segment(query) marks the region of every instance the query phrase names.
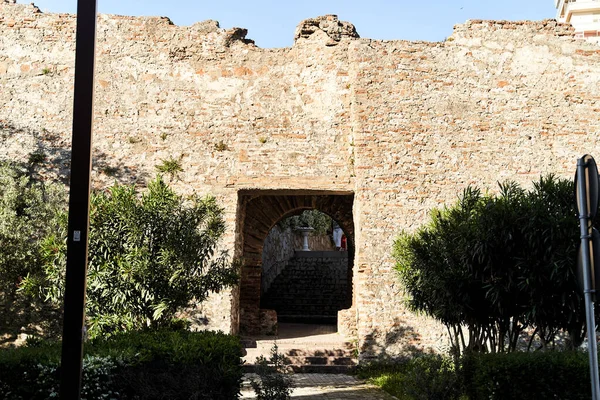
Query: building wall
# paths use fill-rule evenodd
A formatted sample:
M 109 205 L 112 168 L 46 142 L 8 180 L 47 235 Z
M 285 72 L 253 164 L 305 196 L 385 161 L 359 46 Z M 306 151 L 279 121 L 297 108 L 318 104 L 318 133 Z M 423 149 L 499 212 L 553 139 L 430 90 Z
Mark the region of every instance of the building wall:
M 452 202 L 469 183 L 495 191 L 497 180 L 511 179 L 526 185 L 547 172 L 572 177 L 577 156 L 598 153 L 600 53 L 594 45 L 574 40 L 572 28 L 549 20 L 537 22 L 470 21 L 457 26 L 445 42 L 377 41 L 357 38 L 350 26 L 330 16 L 301 23 L 293 48 L 259 49 L 246 40 L 244 29 L 221 30 L 213 20 L 179 28 L 164 18 L 138 18 L 101 15 L 98 29 L 93 183 L 99 189 L 117 180 L 142 184 L 153 176 L 162 159 L 179 158 L 184 170 L 173 183 L 181 193 L 213 193 L 224 206 L 229 227 L 224 244 L 235 256 L 241 252 L 239 189 L 285 189 L 353 192 L 356 254 L 354 260 L 354 307 L 357 314 L 359 342 L 364 355 L 399 355 L 407 345 L 434 347 L 443 345 L 443 328 L 429 320 L 409 313 L 404 306 L 404 294 L 394 272 L 390 252 L 394 237 L 402 230 L 413 230 L 426 221 L 428 210 Z M 0 137 L 0 157 L 25 160 L 30 152 L 41 149 L 51 156 L 46 174 L 65 177 L 68 171 L 73 79 L 75 17 L 69 15 L 40 13 L 34 6 L 0 3 Z M 218 295 L 202 309 L 209 326 L 226 330 L 237 324 L 237 290 Z

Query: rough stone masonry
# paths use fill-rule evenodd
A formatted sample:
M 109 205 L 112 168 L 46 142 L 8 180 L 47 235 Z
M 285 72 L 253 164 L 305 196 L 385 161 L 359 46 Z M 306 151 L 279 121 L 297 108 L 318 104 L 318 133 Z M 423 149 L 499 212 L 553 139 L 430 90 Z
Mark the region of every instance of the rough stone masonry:
M 431 321 L 407 312 L 390 256 L 393 239 L 402 230 L 412 230 L 425 222 L 429 209 L 453 202 L 467 184 L 494 189 L 498 180 L 511 179 L 526 185 L 547 172 L 571 178 L 577 157 L 586 153 L 599 154 L 600 49 L 573 37 L 571 27 L 549 20 L 536 22 L 470 21 L 454 27 L 454 33 L 441 43 L 360 39 L 353 25 L 330 15 L 301 22 L 292 48 L 260 49 L 246 38 L 246 29 L 221 29 L 216 21 L 203 21 L 188 27 L 174 26 L 168 18 L 145 18 L 99 15 L 98 31 L 93 183 L 98 189 L 118 180 L 141 185 L 156 173 L 155 166 L 167 159 L 179 159 L 184 170 L 173 182 L 180 193 L 213 193 L 225 208 L 229 227 L 224 246 L 246 263 L 240 287 L 212 297 L 197 313 L 209 327 L 234 332 L 250 328 L 261 311 L 248 305 L 256 301 L 252 282 L 261 281 L 257 254 L 273 221 L 302 209 L 322 205 L 346 217 L 353 249 L 353 307 L 343 312 L 357 331 L 362 357 L 400 354 L 408 345 L 431 347 L 439 344 L 443 329 Z M 67 178 L 72 110 L 75 16 L 40 12 L 36 6 L 0 1 L 0 158 L 27 160 L 30 153 L 42 150 L 48 157 L 48 175 Z M 269 200 L 279 195 L 270 209 L 250 208 L 257 199 Z M 257 226 L 266 220 L 257 235 L 247 226 Z M 335 209 L 337 199 L 343 199 L 344 208 Z

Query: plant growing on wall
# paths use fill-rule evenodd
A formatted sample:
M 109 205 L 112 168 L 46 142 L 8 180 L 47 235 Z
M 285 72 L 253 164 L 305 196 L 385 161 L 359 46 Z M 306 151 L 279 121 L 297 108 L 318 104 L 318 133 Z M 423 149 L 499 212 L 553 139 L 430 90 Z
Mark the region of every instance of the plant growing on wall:
M 182 169 L 181 161 L 172 157 L 168 159 L 161 160 L 161 164 L 157 165 L 156 168 L 158 172 L 169 175 L 171 180 L 178 176 L 178 172 L 183 172 L 183 167 Z
M 218 251 L 218 246 L 225 229 L 223 211 L 212 197 L 195 198 L 187 202 L 173 191 L 159 176 L 149 184 L 147 191 L 139 195 L 134 187 L 116 184 L 107 191 L 94 193 L 91 200 L 89 257 L 87 299 L 87 313 L 90 336 L 146 327 L 157 328 L 171 324 L 177 312 L 195 302 L 202 302 L 212 292 L 217 292 L 237 282 L 237 266 L 229 261 L 226 253 Z M 46 248 L 46 269 L 41 279 L 31 278 L 28 286 L 37 285 L 46 297 L 56 303 L 62 301 L 65 242 L 55 237 Z

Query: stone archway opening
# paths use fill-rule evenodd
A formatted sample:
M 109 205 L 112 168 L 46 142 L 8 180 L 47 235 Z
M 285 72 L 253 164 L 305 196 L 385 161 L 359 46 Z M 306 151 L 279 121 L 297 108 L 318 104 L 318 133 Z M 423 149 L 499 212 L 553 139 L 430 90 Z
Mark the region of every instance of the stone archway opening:
M 338 311 L 350 308 L 352 304 L 349 262 L 347 247 L 347 236 L 336 221 L 328 215 L 316 209 L 300 211 L 298 215 L 280 220 L 270 231 L 263 245 L 261 280 L 261 295 L 260 308 L 264 310 L 275 310 L 278 324 L 289 323 L 312 324 L 337 326 Z
M 345 234 L 347 241 L 347 251 L 332 257 L 322 257 L 332 255 L 316 252 L 307 256 L 307 251 L 300 255 L 298 270 L 307 265 L 325 261 L 332 268 L 340 268 L 340 259 L 344 258 L 344 270 L 328 273 L 330 283 L 341 274 L 345 276 L 346 291 L 338 292 L 334 304 L 328 307 L 326 313 L 311 313 L 311 307 L 301 311 L 278 306 L 279 312 L 283 312 L 282 318 L 296 320 L 305 318 L 307 322 L 317 322 L 320 317 L 329 317 L 328 322 L 337 322 L 339 330 L 346 332 L 352 329 L 351 325 L 355 324 L 355 315 L 352 311 L 353 299 L 353 272 L 355 248 L 353 210 L 354 195 L 350 192 L 336 192 L 293 190 L 247 190 L 239 192 L 238 203 L 238 224 L 237 249 L 243 261 L 242 265 L 238 309 L 239 309 L 239 331 L 243 334 L 252 335 L 275 334 L 278 321 L 277 310 L 273 309 L 273 302 L 265 294 L 263 283 L 263 248 L 270 231 L 280 221 L 288 217 L 299 214 L 306 210 L 317 210 L 328 215 L 338 224 Z M 288 284 L 292 282 L 290 288 L 297 294 L 303 290 L 302 283 L 294 286 L 293 281 L 300 278 L 292 273 L 287 279 Z M 338 319 L 335 312 L 343 309 L 343 318 Z

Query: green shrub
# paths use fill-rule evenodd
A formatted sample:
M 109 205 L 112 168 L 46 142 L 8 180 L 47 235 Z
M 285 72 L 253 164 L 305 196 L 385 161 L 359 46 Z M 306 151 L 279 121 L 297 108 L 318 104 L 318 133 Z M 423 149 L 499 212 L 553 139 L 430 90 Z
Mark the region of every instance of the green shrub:
M 0 160 L 0 294 L 0 303 L 12 303 L 21 280 L 29 274 L 39 273 L 41 269 L 41 246 L 46 237 L 56 230 L 60 222 L 61 215 L 65 202 L 65 191 L 61 186 L 53 184 L 45 184 L 32 178 L 24 166 Z
M 88 351 L 94 354 L 114 357 L 121 356 L 128 366 L 119 374 L 123 394 L 129 396 L 137 396 L 141 399 L 187 399 L 192 398 L 205 399 L 233 399 L 239 392 L 242 378 L 241 363 L 241 346 L 238 338 L 218 332 L 165 331 L 156 331 L 125 333 L 117 335 L 108 340 L 97 339 L 91 342 Z
M 289 360 L 282 354 L 278 352 L 278 347 L 276 344 L 272 347 L 269 359 L 267 359 L 262 356 L 257 357 L 256 361 L 257 367 L 256 372 L 260 380 L 251 380 L 251 384 L 257 396 L 257 400 L 289 400 L 294 385 L 292 379 L 287 375 Z
M 485 194 L 479 189 L 469 186 L 455 204 L 432 212 L 428 223 L 413 233 L 402 233 L 395 242 L 393 255 L 397 262 L 396 266 L 409 297 L 409 307 L 438 319 L 447 327 L 453 350 L 457 355 L 464 351 L 516 352 L 524 327 L 535 327 L 534 334 L 544 346 L 549 347 L 558 332 L 564 331 L 569 334 L 568 346 L 575 348 L 581 344 L 585 330 L 583 294 L 577 289 L 576 268 L 577 247 L 579 240 L 572 182 L 549 175 L 533 183 L 533 188 L 527 191 L 512 181 L 500 184 L 498 195 Z
M 418 356 L 410 360 L 391 364 L 375 364 L 360 368 L 358 373 L 360 377 L 369 379 L 373 383 L 402 400 L 452 400 L 459 399 L 462 393 L 460 377 L 455 368 L 451 358 L 432 354 Z
M 404 390 L 404 383 L 409 364 L 408 359 L 401 362 L 391 363 L 374 363 L 366 365 L 360 365 L 357 370 L 357 375 L 363 379 L 367 379 L 372 383 L 380 387 L 387 392 L 395 396 L 401 400 L 409 400 Z
M 460 397 L 462 390 L 459 377 L 452 361 L 450 358 L 437 355 L 424 355 L 414 359 L 410 364 L 406 375 L 404 391 L 415 400 L 427 400 L 431 399 L 442 400 L 454 400 Z
M 160 176 L 150 182 L 146 191 L 140 195 L 135 187 L 116 184 L 107 191 L 93 193 L 91 198 L 86 313 L 90 337 L 105 336 L 126 330 L 138 330 L 146 328 L 169 328 L 178 311 L 206 299 L 211 292 L 217 292 L 238 282 L 237 265 L 230 262 L 227 253 L 218 249 L 225 230 L 223 210 L 212 197 L 185 199 L 174 192 Z M 56 236 L 43 243 L 45 269 L 23 281 L 23 287 L 29 293 L 40 293 L 54 304 L 59 304 L 63 301 L 66 247 L 65 236 Z
M 591 392 L 588 355 L 582 352 L 570 351 L 559 352 L 549 351 L 526 353 L 522 352 L 485 354 L 470 352 L 462 356 L 459 363 L 459 368 L 455 368 L 450 358 L 437 355 L 425 355 L 393 364 L 375 364 L 359 367 L 358 376 L 370 381 L 401 400 L 458 399 L 483 400 L 544 399 L 582 400 L 590 398 Z
M 497 354 L 468 354 L 463 357 L 461 369 L 469 399 L 475 400 L 484 399 L 566 399 L 571 400 L 590 399 L 591 391 L 588 358 L 586 353 L 572 351 L 560 352 L 511 353 Z
M 98 338 L 86 344 L 83 373 L 82 399 L 176 399 L 238 399 L 242 377 L 241 364 L 241 347 L 238 338 L 218 332 L 158 331 L 120 333 L 106 340 Z M 59 377 L 57 370 L 60 358 L 60 343 L 37 343 L 32 347 L 24 347 L 0 351 L 0 399 L 34 400 L 51 398 L 58 390 Z

